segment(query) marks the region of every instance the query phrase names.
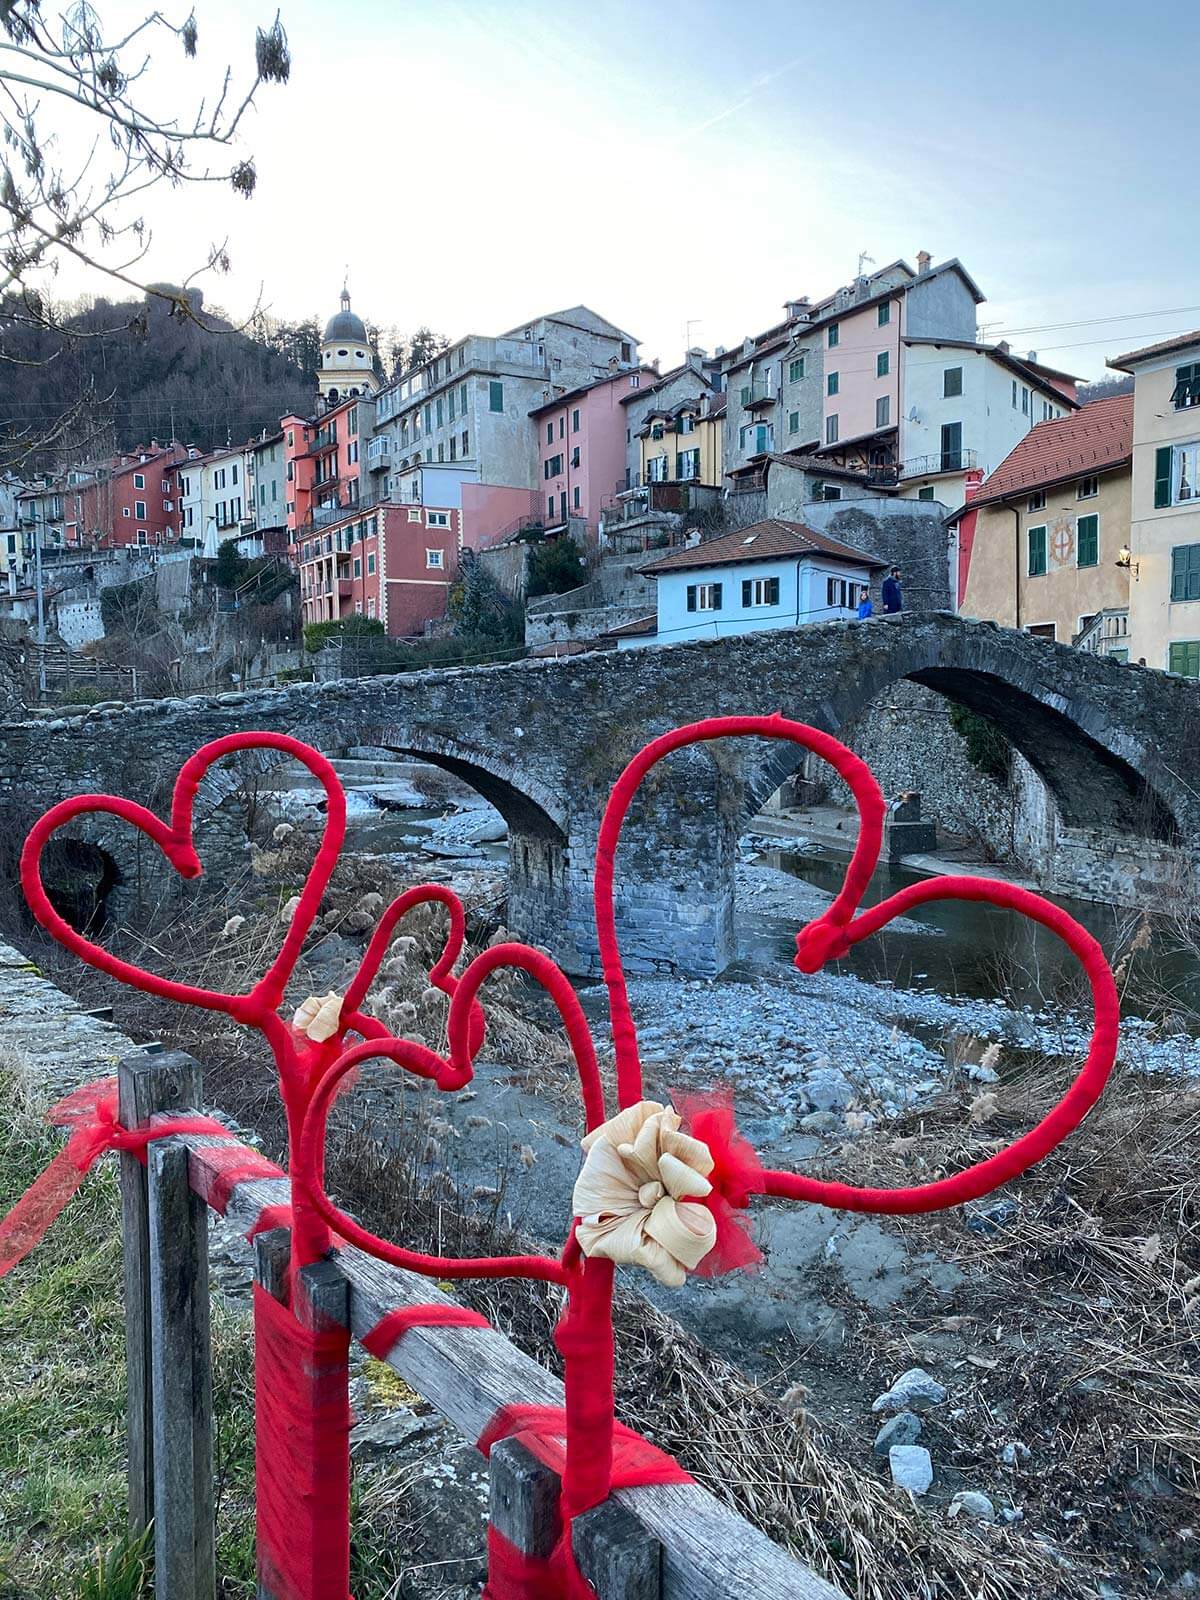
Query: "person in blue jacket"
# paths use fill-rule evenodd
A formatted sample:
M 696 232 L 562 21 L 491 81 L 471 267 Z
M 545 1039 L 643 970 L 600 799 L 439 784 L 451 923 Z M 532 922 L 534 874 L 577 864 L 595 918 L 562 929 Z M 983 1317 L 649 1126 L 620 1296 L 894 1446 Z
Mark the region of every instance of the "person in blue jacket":
M 881 590 L 881 596 L 884 614 L 899 613 L 902 609 L 901 573 L 899 568 L 893 566 L 888 576 L 884 579 Z
M 873 604 L 868 590 L 864 587 L 857 609 L 857 616 L 861 621 L 873 616 Z

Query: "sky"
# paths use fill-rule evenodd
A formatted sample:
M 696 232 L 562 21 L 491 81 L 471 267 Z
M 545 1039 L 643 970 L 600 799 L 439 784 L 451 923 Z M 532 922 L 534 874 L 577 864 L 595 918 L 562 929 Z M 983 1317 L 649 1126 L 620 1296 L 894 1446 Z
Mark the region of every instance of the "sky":
M 535 0 L 281 0 L 294 67 L 287 86 L 264 86 L 244 131 L 259 174 L 251 201 L 218 188 L 153 193 L 145 210 L 153 241 L 142 271 L 148 279 L 182 279 L 215 241 L 228 240 L 231 273 L 199 279 L 208 300 L 240 319 L 258 302 L 285 320 L 332 314 L 347 271 L 355 309 L 371 322 L 409 332 L 423 324 L 450 337 L 498 333 L 532 316 L 582 302 L 640 338 L 643 358 L 672 366 L 688 343 L 714 350 L 779 321 L 786 298 L 821 298 L 855 276 L 862 253 L 875 263 L 958 256 L 988 297 L 978 311 L 984 335 L 1086 378 L 1102 376 L 1106 357 L 1200 324 L 1200 209 L 1195 202 L 1195 72 L 1200 53 L 1200 11 L 1191 0 L 1150 0 L 1138 8 L 1105 0 L 912 0 L 904 6 L 861 0 L 851 7 L 798 1 L 546 4 Z M 144 85 L 160 104 L 191 106 L 232 62 L 236 74 L 252 65 L 254 15 L 241 0 L 196 0 L 199 56 L 189 63 L 175 45 L 157 50 Z M 95 0 L 101 17 L 118 25 L 144 13 L 123 0 Z M 57 292 L 104 291 L 96 281 L 64 272 Z

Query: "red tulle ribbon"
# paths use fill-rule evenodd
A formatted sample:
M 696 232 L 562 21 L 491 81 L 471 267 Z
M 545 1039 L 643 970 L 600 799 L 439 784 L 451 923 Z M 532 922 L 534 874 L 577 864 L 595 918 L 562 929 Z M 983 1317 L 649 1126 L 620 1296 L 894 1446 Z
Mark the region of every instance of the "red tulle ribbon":
M 761 1264 L 763 1258 L 752 1237 L 746 1211 L 751 1195 L 761 1189 L 762 1164 L 753 1148 L 736 1128 L 732 1094 L 727 1091 L 672 1094 L 672 1103 L 682 1120 L 684 1131 L 707 1145 L 715 1165 L 708 1175 L 713 1190 L 702 1202 L 712 1212 L 717 1230 L 716 1243 L 694 1270 L 695 1276 L 712 1277 L 740 1269 L 752 1269 Z
M 100 1156 L 111 1150 L 131 1152 L 144 1164 L 146 1147 L 151 1141 L 181 1133 L 204 1133 L 228 1139 L 233 1137 L 222 1124 L 206 1117 L 168 1117 L 145 1129 L 128 1130 L 118 1122 L 116 1080 L 111 1078 L 83 1086 L 58 1102 L 47 1114 L 47 1121 L 54 1126 L 72 1130 L 66 1144 L 0 1222 L 0 1278 L 18 1264 L 37 1244 L 79 1188 L 88 1171 Z

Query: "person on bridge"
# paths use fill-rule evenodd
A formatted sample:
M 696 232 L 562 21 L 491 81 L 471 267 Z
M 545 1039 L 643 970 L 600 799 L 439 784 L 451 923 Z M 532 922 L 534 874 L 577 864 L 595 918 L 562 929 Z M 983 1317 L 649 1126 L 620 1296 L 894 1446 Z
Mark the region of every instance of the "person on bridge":
M 890 571 L 888 577 L 884 579 L 881 590 L 881 595 L 883 610 L 885 614 L 899 613 L 902 609 L 901 573 L 899 567 L 893 567 Z
M 868 590 L 864 586 L 857 609 L 857 616 L 859 620 L 864 620 L 873 616 L 873 604 Z

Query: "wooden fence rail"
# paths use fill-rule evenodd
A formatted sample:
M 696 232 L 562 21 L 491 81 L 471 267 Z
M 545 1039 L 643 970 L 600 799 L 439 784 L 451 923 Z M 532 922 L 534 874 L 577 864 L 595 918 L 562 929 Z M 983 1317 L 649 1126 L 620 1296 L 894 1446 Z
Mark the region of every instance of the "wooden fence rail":
M 248 1233 L 265 1207 L 286 1204 L 291 1190 L 285 1177 L 245 1179 L 223 1196 L 221 1144 L 227 1164 L 229 1141 L 187 1133 L 151 1142 L 147 1167 L 123 1156 L 122 1185 L 129 1376 L 130 1517 L 136 1532 L 154 1515 L 157 1600 L 212 1600 L 215 1593 L 206 1206 L 213 1206 Z M 696 1483 L 622 1489 L 572 1524 L 573 1548 L 580 1567 L 601 1600 L 847 1600 L 843 1592 L 817 1576 Z M 386 1363 L 473 1442 L 501 1408 L 510 1404 L 563 1405 L 563 1384 L 493 1328 L 415 1326 L 399 1341 Z M 313 1306 L 361 1339 L 392 1308 L 452 1302 L 433 1283 L 346 1246 L 305 1273 Z M 490 1516 L 498 1531 L 526 1555 L 546 1555 L 559 1537 L 557 1479 L 514 1439 L 493 1448 L 490 1459 Z M 167 1052 L 129 1057 L 119 1067 L 121 1117 L 126 1126 L 139 1126 L 201 1106 L 199 1067 L 189 1057 Z M 256 1240 L 256 1279 L 277 1296 L 288 1236 L 274 1229 Z M 260 1573 L 260 1600 L 275 1600 Z

